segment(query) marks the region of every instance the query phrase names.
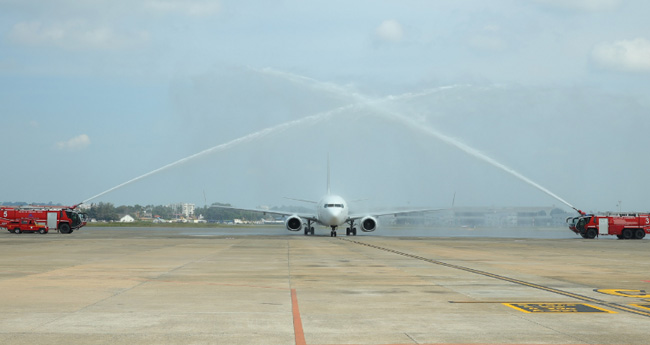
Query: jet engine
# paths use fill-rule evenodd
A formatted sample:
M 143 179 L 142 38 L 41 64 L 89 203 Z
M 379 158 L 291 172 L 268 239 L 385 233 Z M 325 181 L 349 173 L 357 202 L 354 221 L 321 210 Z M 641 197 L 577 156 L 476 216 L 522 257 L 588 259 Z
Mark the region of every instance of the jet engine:
M 302 229 L 303 222 L 301 218 L 296 215 L 292 215 L 285 220 L 285 224 L 286 228 L 290 231 L 298 231 Z
M 362 231 L 367 232 L 371 232 L 376 230 L 377 226 L 377 221 L 374 217 L 370 216 L 365 216 L 367 217 L 362 218 L 360 222 L 360 227 Z

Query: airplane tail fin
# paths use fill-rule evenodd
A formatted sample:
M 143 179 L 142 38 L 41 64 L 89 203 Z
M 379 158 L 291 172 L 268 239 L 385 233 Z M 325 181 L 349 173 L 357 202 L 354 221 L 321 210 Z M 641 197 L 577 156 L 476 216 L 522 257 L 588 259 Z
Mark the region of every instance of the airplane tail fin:
M 328 152 L 327 165 L 327 194 L 329 195 L 331 194 L 330 185 L 330 161 L 329 154 Z

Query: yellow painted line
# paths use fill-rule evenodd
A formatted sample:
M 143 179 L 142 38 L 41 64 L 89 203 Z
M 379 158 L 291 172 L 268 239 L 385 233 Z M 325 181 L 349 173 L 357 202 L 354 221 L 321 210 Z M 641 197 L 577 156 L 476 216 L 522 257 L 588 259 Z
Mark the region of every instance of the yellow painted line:
M 639 298 L 646 298 L 650 297 L 650 295 L 645 290 L 625 289 L 597 289 L 593 291 L 605 294 L 624 297 Z
M 650 310 L 650 303 L 646 304 L 629 304 L 634 307 L 643 309 Z
M 531 313 L 531 312 L 525 309 L 520 308 L 510 303 L 503 303 L 503 305 L 510 307 L 521 312 L 527 313 Z

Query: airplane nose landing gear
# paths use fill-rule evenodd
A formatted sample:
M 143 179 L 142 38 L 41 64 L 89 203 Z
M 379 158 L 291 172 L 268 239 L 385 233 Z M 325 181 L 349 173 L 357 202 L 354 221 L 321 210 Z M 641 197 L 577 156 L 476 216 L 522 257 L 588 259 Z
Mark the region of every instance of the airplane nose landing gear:
M 336 228 L 336 226 L 331 226 L 332 229 L 331 232 L 330 236 L 333 237 L 337 237 Z

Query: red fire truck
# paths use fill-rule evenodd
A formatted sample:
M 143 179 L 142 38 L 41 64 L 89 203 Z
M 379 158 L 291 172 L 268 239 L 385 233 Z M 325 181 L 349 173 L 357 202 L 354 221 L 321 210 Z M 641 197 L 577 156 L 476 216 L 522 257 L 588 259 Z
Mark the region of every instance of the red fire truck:
M 0 206 L 0 227 L 7 227 L 8 223 L 26 219 L 32 219 L 37 223 L 43 223 L 50 229 L 57 229 L 60 233 L 69 234 L 78 229 L 86 225 L 86 218 L 85 214 L 75 210 L 78 205 L 70 207 L 60 206 L 32 206 L 10 207 Z
M 48 232 L 48 228 L 43 224 L 37 223 L 32 219 L 21 219 L 19 220 L 12 221 L 5 223 L 1 223 L 2 226 L 7 228 L 11 232 L 18 234 L 25 232 L 38 232 L 41 234 L 45 234 Z
M 591 239 L 601 235 L 615 235 L 620 239 L 643 239 L 647 233 L 650 233 L 650 214 L 639 214 L 635 213 L 623 214 L 588 215 L 581 212 L 581 216 L 567 218 L 567 222 L 571 230 L 584 238 Z

